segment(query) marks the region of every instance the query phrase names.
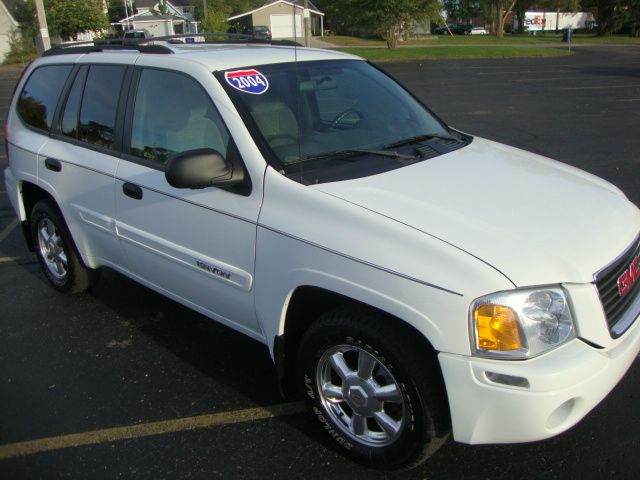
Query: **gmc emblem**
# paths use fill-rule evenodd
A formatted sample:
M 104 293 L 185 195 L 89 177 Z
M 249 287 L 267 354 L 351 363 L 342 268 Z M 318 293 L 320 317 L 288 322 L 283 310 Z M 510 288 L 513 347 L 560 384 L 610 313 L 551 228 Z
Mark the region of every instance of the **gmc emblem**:
M 640 277 L 640 256 L 636 255 L 629 266 L 620 276 L 617 281 L 618 291 L 620 296 L 626 295 L 630 290 L 633 285 Z

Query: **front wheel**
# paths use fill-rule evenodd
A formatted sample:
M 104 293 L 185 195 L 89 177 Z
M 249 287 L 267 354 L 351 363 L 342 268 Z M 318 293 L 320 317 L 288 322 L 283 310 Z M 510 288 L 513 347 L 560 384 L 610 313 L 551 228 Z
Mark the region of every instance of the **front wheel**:
M 304 335 L 300 347 L 298 361 L 298 372 L 300 387 L 315 417 L 343 451 L 356 460 L 367 465 L 387 468 L 414 467 L 426 460 L 444 441 L 437 436 L 436 424 L 446 422 L 440 398 L 442 384 L 439 372 L 435 372 L 426 352 L 422 352 L 408 335 L 404 335 L 391 319 L 363 309 L 342 307 L 319 318 Z

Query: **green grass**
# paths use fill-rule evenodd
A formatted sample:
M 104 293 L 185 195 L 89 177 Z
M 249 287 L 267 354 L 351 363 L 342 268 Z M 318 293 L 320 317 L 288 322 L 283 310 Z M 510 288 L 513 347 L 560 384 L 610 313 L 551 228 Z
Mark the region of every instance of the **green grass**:
M 398 43 L 399 47 L 405 46 L 428 45 L 500 45 L 504 46 L 519 45 L 548 45 L 552 44 L 565 45 L 561 42 L 562 34 L 547 33 L 535 35 L 514 35 L 506 34 L 502 39 L 492 35 L 457 35 L 453 38 L 448 35 L 439 35 Z M 599 36 L 592 34 L 575 34 L 572 38 L 572 43 L 616 44 L 626 44 L 631 43 L 640 44 L 640 38 L 619 35 Z M 343 47 L 386 47 L 386 43 L 382 39 L 368 38 L 363 38 L 337 35 L 324 37 L 321 40 Z
M 380 61 L 397 61 L 466 58 L 510 58 L 533 57 L 551 57 L 571 55 L 570 51 L 566 48 L 531 47 L 523 48 L 516 46 L 475 46 L 449 46 L 402 48 L 391 49 L 381 48 L 345 48 L 340 50 L 371 60 Z

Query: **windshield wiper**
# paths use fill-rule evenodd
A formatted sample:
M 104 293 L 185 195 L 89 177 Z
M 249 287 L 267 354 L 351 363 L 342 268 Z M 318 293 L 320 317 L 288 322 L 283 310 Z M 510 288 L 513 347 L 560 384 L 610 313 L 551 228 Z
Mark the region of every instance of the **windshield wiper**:
M 431 139 L 436 138 L 444 140 L 448 140 L 459 141 L 459 139 L 454 137 L 450 135 L 433 133 L 435 134 L 424 134 L 411 137 L 385 145 L 384 144 L 384 148 L 392 148 L 419 142 Z
M 302 157 L 298 160 L 287 164 L 288 165 L 329 158 L 347 158 L 359 154 L 369 154 L 402 160 L 419 161 L 419 156 L 407 155 L 393 151 L 362 149 L 345 149 L 343 150 L 333 151 L 315 155 L 311 155 Z

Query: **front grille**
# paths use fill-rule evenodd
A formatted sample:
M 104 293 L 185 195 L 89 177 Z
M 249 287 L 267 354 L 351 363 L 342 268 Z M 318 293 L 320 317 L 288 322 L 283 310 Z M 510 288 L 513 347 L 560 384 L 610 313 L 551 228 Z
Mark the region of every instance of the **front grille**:
M 615 338 L 621 336 L 640 313 L 640 279 L 636 280 L 625 295 L 620 295 L 618 285 L 618 279 L 629 267 L 635 257 L 640 254 L 640 237 L 615 262 L 596 274 L 596 285 L 611 334 Z

